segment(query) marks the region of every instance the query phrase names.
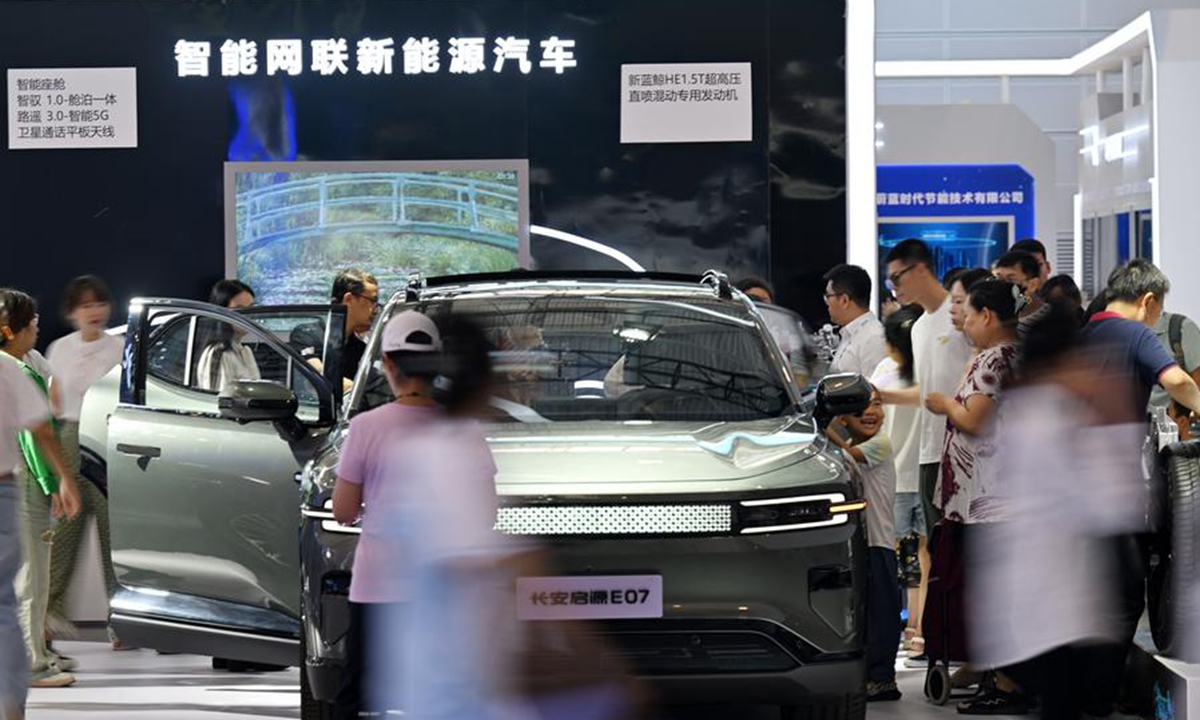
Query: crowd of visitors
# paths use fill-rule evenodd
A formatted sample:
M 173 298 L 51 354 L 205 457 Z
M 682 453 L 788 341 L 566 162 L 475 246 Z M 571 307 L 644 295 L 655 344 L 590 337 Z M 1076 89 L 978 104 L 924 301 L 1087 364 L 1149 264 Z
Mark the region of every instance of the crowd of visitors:
M 1044 717 L 1108 717 L 1115 711 L 1127 654 L 1145 605 L 1144 492 L 1138 461 L 1148 407 L 1167 407 L 1183 426 L 1200 408 L 1200 330 L 1188 317 L 1163 311 L 1171 283 L 1152 263 L 1136 259 L 1114 271 L 1104 292 L 1085 313 L 1079 287 L 1067 276 L 1052 276 L 1045 248 L 1036 240 L 1021 241 L 989 267 L 940 270 L 936 254 L 920 240 L 906 240 L 890 248 L 877 316 L 870 272 L 844 263 L 824 274 L 824 301 L 840 338 L 829 359 L 831 372 L 860 374 L 874 385 L 870 405 L 859 415 L 836 418 L 825 434 L 859 469 L 867 510 L 868 700 L 897 700 L 896 645 L 919 668 L 962 647 L 952 687 L 976 691 L 957 707 L 962 714 L 1025 714 L 1040 706 Z M 521 709 L 496 705 L 486 689 L 510 681 L 503 658 L 456 650 L 437 633 L 447 626 L 472 628 L 465 643 L 512 630 L 478 599 L 495 596 L 502 569 L 535 556 L 494 532 L 496 468 L 478 424 L 492 393 L 488 340 L 470 326 L 443 327 L 410 310 L 393 316 L 382 331 L 382 363 L 362 376 L 393 400 L 354 418 L 339 463 L 332 510 L 337 522 L 362 524 L 353 575 L 346 672 L 337 707 L 341 717 L 386 711 L 400 702 L 450 717 L 505 715 Z M 66 286 L 62 312 L 75 330 L 38 354 L 38 304 L 22 291 L 0 289 L 0 516 L 15 519 L 0 522 L 0 718 L 19 717 L 27 687 L 62 687 L 74 683 L 75 660 L 55 651 L 53 640 L 73 636 L 66 600 L 86 530 L 96 524 L 106 591 L 115 592 L 105 495 L 81 475 L 79 427 L 86 391 L 121 362 L 123 338 L 106 333 L 114 297 L 101 279 L 85 275 Z M 352 268 L 336 277 L 329 299 L 345 308 L 341 374 L 347 390 L 358 375 L 367 332 L 380 309 L 378 280 Z M 196 370 L 198 385 L 214 393 L 260 372 L 243 332 L 225 326 L 207 332 Z M 319 371 L 328 328 L 318 323 L 295 327 L 289 341 Z M 233 310 L 255 305 L 255 290 L 233 279 L 215 285 L 209 302 Z M 757 303 L 773 302 L 770 284 L 751 278 L 738 287 Z M 780 347 L 799 353 L 799 335 L 792 331 Z M 944 582 L 948 576 L 964 579 L 957 597 Z M 404 573 L 392 572 L 397 557 L 405 558 Z M 387 663 L 371 661 L 374 652 L 387 652 Z

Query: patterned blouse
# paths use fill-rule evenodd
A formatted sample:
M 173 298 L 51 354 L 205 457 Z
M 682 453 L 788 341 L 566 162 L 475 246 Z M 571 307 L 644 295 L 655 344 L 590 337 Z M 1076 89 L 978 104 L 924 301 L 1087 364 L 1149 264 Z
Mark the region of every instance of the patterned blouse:
M 963 523 L 985 521 L 987 503 L 981 488 L 988 483 L 988 473 L 995 470 L 997 443 L 996 423 L 991 421 L 980 435 L 972 436 L 962 431 L 947 419 L 941 472 L 934 496 L 935 503 L 947 519 Z M 980 352 L 973 360 L 954 398 L 955 402 L 965 405 L 968 398 L 978 393 L 994 400 L 1010 382 L 1018 354 L 1017 344 L 1004 343 Z

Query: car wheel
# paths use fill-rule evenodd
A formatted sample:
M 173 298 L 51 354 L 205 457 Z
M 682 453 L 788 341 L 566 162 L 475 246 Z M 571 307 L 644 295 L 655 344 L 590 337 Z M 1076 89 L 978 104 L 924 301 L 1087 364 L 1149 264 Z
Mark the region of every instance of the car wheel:
M 301 720 L 333 720 L 333 705 L 317 700 L 312 693 L 307 670 L 307 650 L 305 633 L 302 629 L 301 636 L 300 671 Z
M 1159 562 L 1152 570 L 1148 584 L 1148 600 L 1152 634 L 1158 650 L 1163 655 L 1194 663 L 1198 658 L 1190 657 L 1180 631 L 1195 615 L 1192 608 L 1195 585 L 1200 581 L 1200 441 L 1173 444 L 1164 450 L 1165 505 L 1159 536 Z
M 867 705 L 865 691 L 848 695 L 836 700 L 823 699 L 806 705 L 788 706 L 781 707 L 781 720 L 864 720 L 866 716 L 866 709 Z

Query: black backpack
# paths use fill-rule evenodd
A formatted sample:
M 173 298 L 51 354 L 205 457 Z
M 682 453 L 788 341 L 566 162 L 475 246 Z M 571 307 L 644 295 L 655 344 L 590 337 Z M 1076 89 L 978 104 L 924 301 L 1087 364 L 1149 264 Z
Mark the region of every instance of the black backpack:
M 1186 372 L 1188 367 L 1185 361 L 1185 355 L 1182 340 L 1182 332 L 1184 321 L 1187 319 L 1184 315 L 1176 313 L 1168 313 L 1168 341 L 1169 347 L 1176 361 L 1182 369 Z

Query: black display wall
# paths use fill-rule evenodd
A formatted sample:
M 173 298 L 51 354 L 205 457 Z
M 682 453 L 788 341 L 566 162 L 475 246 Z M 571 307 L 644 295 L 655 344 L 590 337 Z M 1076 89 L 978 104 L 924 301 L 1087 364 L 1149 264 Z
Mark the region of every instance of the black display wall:
M 133 295 L 202 297 L 224 269 L 223 162 L 249 159 L 230 143 L 244 124 L 235 110 L 234 93 L 253 99 L 255 129 L 264 140 L 254 159 L 347 160 L 529 159 L 531 221 L 600 240 L 655 270 L 693 272 L 718 267 L 733 275 L 770 274 L 782 302 L 823 323 L 821 273 L 844 258 L 845 210 L 844 0 L 387 0 L 211 2 L 39 1 L 11 0 L 0 4 L 0 67 L 137 67 L 140 140 L 136 149 L 12 151 L 4 144 L 0 183 L 5 220 L 0 284 L 19 286 L 43 301 L 43 343 L 65 331 L 56 313 L 61 285 L 76 274 L 99 273 L 111 283 L 122 306 Z M 225 39 L 328 38 L 396 37 L 397 47 L 410 35 L 441 38 L 461 35 L 545 38 L 554 35 L 575 39 L 578 66 L 563 73 L 404 76 L 398 48 L 394 76 L 321 76 L 307 71 L 299 77 L 234 80 L 221 77 L 217 48 Z M 660 62 L 752 62 L 754 142 L 622 145 L 619 136 L 620 64 Z M 172 48 L 180 38 L 213 42 L 213 72 L 210 78 L 179 78 Z M 533 256 L 542 269 L 614 267 L 570 246 L 534 239 Z M 279 138 L 288 95 L 294 110 L 295 148 Z

